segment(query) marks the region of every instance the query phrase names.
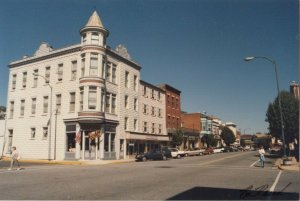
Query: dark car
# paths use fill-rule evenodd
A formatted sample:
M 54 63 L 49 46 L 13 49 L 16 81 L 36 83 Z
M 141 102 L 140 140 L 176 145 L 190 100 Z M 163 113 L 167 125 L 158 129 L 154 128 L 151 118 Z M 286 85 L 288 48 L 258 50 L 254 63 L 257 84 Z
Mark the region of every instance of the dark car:
M 157 150 L 152 150 L 152 151 L 140 154 L 137 154 L 136 156 L 136 160 L 139 161 L 156 160 L 167 160 L 167 159 L 172 157 L 171 152 L 169 149 L 165 148 L 160 150 L 155 149 Z
M 203 153 L 205 155 L 213 154 L 214 153 L 214 149 L 210 147 L 206 149 Z

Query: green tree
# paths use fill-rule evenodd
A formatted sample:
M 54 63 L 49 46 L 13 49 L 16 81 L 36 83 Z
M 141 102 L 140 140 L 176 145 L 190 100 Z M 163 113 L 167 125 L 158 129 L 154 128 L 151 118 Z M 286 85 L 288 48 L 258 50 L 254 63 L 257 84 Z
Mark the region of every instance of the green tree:
M 180 146 L 182 144 L 183 140 L 183 131 L 181 129 L 177 129 L 179 130 L 176 130 L 176 132 L 172 134 L 172 139 L 171 143 L 172 147 Z
M 282 108 L 282 111 L 284 130 L 286 144 L 292 142 L 295 138 L 299 138 L 299 101 L 290 93 L 286 91 L 281 91 L 279 95 L 280 95 Z M 273 102 L 274 103 L 269 103 L 269 105 L 266 114 L 266 120 L 269 124 L 269 131 L 271 135 L 280 139 L 282 139 L 281 122 L 279 106 L 278 104 L 279 102 L 278 95 Z
M 236 139 L 232 130 L 225 126 L 225 127 L 222 128 L 221 137 L 224 141 L 227 146 L 228 146 L 233 143 L 234 143 Z
M 217 141 L 212 134 L 205 134 L 201 139 L 202 142 L 208 145 L 206 146 L 208 147 L 215 147 L 217 145 Z

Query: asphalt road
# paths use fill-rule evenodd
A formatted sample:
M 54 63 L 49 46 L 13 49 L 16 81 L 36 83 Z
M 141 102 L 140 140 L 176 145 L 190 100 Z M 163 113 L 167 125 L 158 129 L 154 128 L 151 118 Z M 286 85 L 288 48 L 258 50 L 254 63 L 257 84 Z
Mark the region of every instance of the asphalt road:
M 174 159 L 166 161 L 159 161 L 137 162 L 118 164 L 114 164 L 95 166 L 30 166 L 20 171 L 8 171 L 5 169 L 0 169 L 0 199 L 8 200 L 13 199 L 23 200 L 27 199 L 34 200 L 53 199 L 100 200 L 202 200 L 239 200 L 243 199 L 250 200 L 299 200 L 298 188 L 299 184 L 299 176 L 298 172 L 290 172 L 280 171 L 272 166 L 274 159 L 267 158 L 266 167 L 262 168 L 257 166 L 260 163 L 255 163 L 258 159 L 254 152 L 237 152 L 233 153 L 224 153 L 205 156 L 186 157 L 181 159 Z

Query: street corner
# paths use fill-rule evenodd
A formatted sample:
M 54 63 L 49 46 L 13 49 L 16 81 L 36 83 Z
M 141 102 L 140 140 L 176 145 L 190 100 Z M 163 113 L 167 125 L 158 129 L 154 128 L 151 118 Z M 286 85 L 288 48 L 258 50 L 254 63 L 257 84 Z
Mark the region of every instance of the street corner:
M 288 171 L 299 171 L 299 162 L 296 161 L 295 158 L 292 158 L 291 160 L 291 164 L 289 165 L 287 165 L 283 163 L 283 159 L 277 159 L 274 165 L 275 166 L 277 166 L 279 170 Z

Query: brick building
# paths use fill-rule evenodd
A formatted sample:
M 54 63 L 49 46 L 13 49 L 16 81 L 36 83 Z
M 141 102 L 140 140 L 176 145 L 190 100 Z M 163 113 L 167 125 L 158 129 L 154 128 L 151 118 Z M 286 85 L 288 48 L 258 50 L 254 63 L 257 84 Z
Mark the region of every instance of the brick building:
M 166 124 L 167 132 L 170 134 L 175 133 L 177 129 L 181 128 L 181 106 L 180 97 L 181 91 L 167 84 L 162 84 L 157 86 L 162 89 L 165 93 L 166 95 L 165 106 L 166 110 L 165 114 L 166 118 Z

